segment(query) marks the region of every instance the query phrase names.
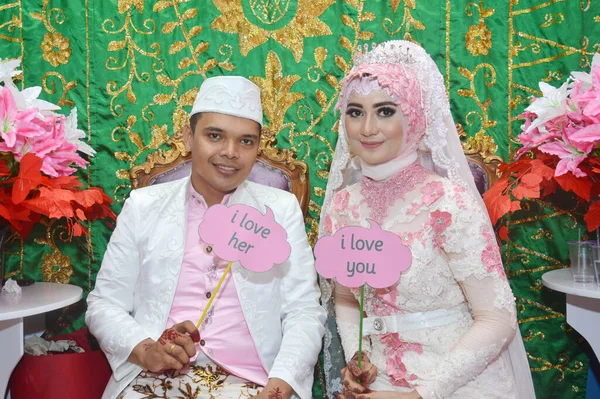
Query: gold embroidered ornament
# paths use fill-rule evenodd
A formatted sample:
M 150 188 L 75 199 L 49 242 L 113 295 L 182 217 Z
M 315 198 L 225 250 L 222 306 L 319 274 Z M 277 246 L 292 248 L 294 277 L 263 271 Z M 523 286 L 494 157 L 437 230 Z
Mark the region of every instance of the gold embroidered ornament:
M 211 24 L 211 29 L 227 33 L 238 34 L 240 51 L 244 58 L 253 49 L 267 42 L 270 37 L 293 53 L 296 62 L 300 61 L 304 48 L 304 38 L 323 36 L 332 34 L 331 30 L 327 24 L 319 19 L 323 12 L 333 4 L 335 0 L 316 0 L 280 1 L 260 0 L 249 2 L 222 0 L 212 0 L 221 13 Z
M 71 264 L 70 258 L 56 249 L 53 253 L 44 255 L 41 267 L 43 281 L 62 283 L 64 284 L 69 283 L 71 275 L 73 274 L 73 268 Z
M 468 31 L 465 36 L 467 50 L 474 56 L 480 55 L 487 55 L 492 46 L 491 39 L 492 33 L 487 27 L 484 22 L 480 21 L 478 25 L 474 25 L 470 26 Z
M 68 63 L 72 52 L 70 46 L 70 40 L 64 37 L 58 32 L 53 33 L 46 33 L 40 47 L 43 52 L 42 56 L 45 61 L 49 62 L 52 66 L 57 67 L 61 64 L 66 64 Z

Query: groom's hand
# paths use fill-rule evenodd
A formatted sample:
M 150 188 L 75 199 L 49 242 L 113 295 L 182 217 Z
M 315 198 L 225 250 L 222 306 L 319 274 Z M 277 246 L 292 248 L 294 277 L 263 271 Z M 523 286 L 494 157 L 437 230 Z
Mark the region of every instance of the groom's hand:
M 191 321 L 184 321 L 173 326 L 164 331 L 158 341 L 154 341 L 149 338 L 139 343 L 133 350 L 128 360 L 139 365 L 145 370 L 152 372 L 158 372 L 169 369 L 178 370 L 185 366 L 196 353 L 196 349 L 194 343 L 200 341 L 200 335 L 198 330 Z
M 268 383 L 261 392 L 253 397 L 259 399 L 289 399 L 293 391 L 290 385 L 283 380 L 276 378 L 271 378 Z

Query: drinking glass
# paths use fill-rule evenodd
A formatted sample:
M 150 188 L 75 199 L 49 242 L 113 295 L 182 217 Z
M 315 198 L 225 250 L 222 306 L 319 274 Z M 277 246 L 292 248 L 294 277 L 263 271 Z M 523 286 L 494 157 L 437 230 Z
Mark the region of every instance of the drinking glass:
M 592 257 L 592 248 L 590 242 L 580 241 L 571 241 L 573 242 L 568 242 L 570 255 L 573 280 L 578 283 L 592 283 L 596 280 L 594 263 Z
M 590 243 L 592 254 L 592 259 L 594 264 L 596 281 L 600 286 L 600 243 L 592 243 L 591 245 Z

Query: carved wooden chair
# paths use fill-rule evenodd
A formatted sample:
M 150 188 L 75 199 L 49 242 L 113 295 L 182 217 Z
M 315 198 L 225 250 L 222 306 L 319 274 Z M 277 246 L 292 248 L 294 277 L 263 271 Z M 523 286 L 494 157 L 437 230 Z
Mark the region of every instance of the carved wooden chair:
M 484 136 L 481 131 L 474 136 L 467 139 L 463 144 L 463 150 L 466 156 L 478 190 L 481 195 L 491 187 L 498 177 L 497 172 L 497 168 L 503 160 L 498 156 L 494 155 L 497 149 L 497 145 L 493 141 L 490 136 Z M 466 134 L 460 124 L 456 124 L 460 138 L 465 138 Z
M 268 140 L 262 140 L 259 155 L 248 179 L 253 182 L 281 189 L 293 193 L 297 198 L 304 215 L 306 217 L 308 209 L 310 193 L 310 188 L 307 164 L 294 158 L 294 154 L 289 151 L 271 147 L 272 140 L 268 139 L 273 136 L 263 131 L 263 136 Z M 146 162 L 130 169 L 130 177 L 133 188 L 143 187 L 175 180 L 189 175 L 191 166 L 191 153 L 185 148 L 182 131 L 176 131 L 169 139 L 166 144 L 172 148 L 164 150 L 160 149 L 148 155 Z

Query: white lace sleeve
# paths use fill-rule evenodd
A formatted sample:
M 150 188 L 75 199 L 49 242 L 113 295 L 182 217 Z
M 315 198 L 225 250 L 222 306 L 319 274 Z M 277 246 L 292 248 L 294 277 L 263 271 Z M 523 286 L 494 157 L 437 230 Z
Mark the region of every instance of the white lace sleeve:
M 488 219 L 471 195 L 458 189 L 453 195 L 455 201 L 444 209 L 433 212 L 432 216 L 441 218 L 443 227 L 450 217 L 450 223 L 446 229 L 437 227 L 437 233 L 455 278 L 461 286 L 471 310 L 474 322 L 456 345 L 437 366 L 435 382 L 428 386 L 419 386 L 417 389 L 423 398 L 445 398 L 481 373 L 489 363 L 496 359 L 517 331 L 516 314 L 513 295 L 505 276 L 497 244 Z
M 339 285 L 336 281 L 334 291 L 336 317 L 338 329 L 344 351 L 345 359 L 347 363 L 359 349 L 359 334 L 360 310 L 359 303 L 352 292 L 347 288 Z M 371 354 L 371 344 L 369 336 L 363 336 L 363 340 L 362 351 Z

